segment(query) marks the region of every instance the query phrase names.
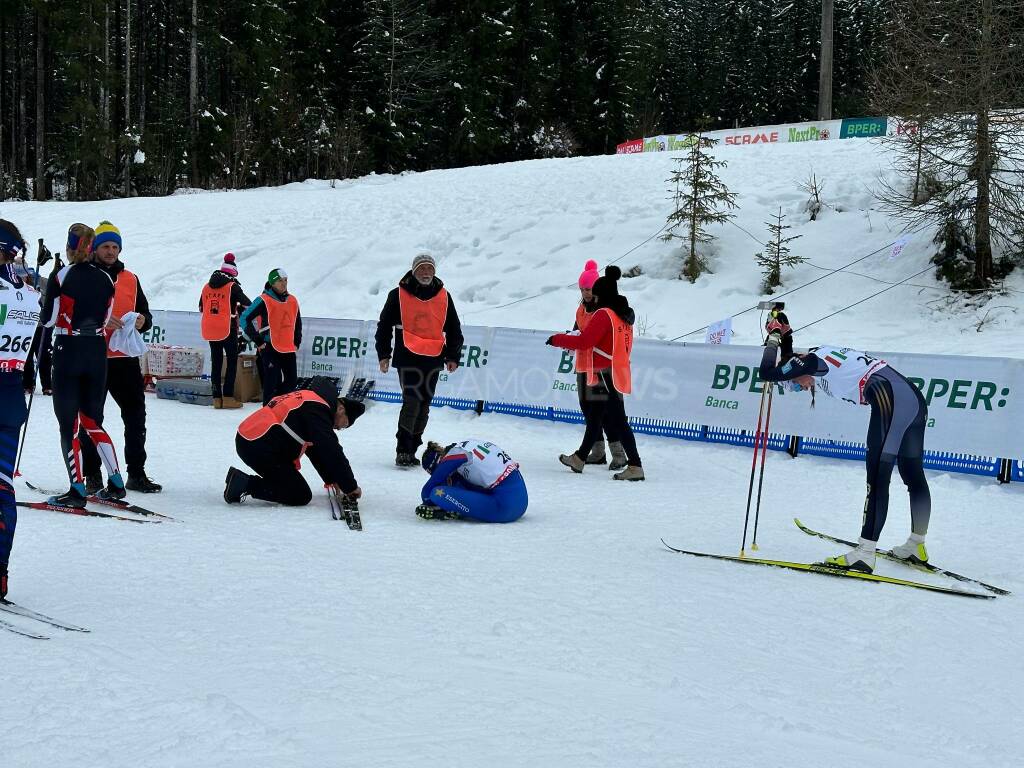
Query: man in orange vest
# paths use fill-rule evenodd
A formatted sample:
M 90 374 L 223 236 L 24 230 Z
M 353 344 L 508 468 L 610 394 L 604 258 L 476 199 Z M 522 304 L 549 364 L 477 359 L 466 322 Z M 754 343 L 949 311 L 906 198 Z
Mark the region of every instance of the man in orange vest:
M 350 500 L 359 499 L 361 492 L 335 431 L 349 427 L 366 410 L 362 402 L 338 396 L 336 380 L 315 375 L 303 388 L 279 396 L 240 423 L 236 437 L 236 450 L 239 457 L 258 474 L 250 475 L 234 467 L 230 468 L 225 479 L 224 499 L 228 504 L 241 502 L 245 496 L 292 506 L 304 506 L 312 500 L 311 489 L 299 470 L 301 458 L 307 455 L 326 486 L 334 486 Z
M 219 269 L 213 272 L 208 282 L 204 287 L 199 302 L 199 308 L 202 315 L 201 332 L 204 339 L 208 341 L 211 351 L 211 371 L 213 404 L 214 408 L 237 409 L 243 406 L 234 396 L 234 391 L 238 354 L 238 314 L 241 308 L 248 307 L 251 303 L 237 279 L 238 272 L 234 255 L 227 253 Z M 222 387 L 221 371 L 226 356 L 226 369 Z
M 302 325 L 299 305 L 295 297 L 288 292 L 288 276 L 284 269 L 278 268 L 270 271 L 263 293 L 253 301 L 241 316 L 240 322 L 245 336 L 257 345 L 262 375 L 264 406 L 274 397 L 295 390 L 297 378 L 297 353 L 302 337 Z
M 427 424 L 430 406 L 442 367 L 451 373 L 458 367 L 464 340 L 460 322 L 452 299 L 435 273 L 435 260 L 430 254 L 422 253 L 413 258 L 412 268 L 389 294 L 379 319 L 375 339 L 380 371 L 386 374 L 392 362 L 392 343 L 398 331 L 394 347 L 394 366 L 398 373 L 403 399 L 396 436 L 396 465 L 403 467 L 418 466 L 419 462 L 415 454 Z
M 152 326 L 152 317 L 146 297 L 136 275 L 126 269 L 119 257 L 123 245 L 120 230 L 108 221 L 102 221 L 96 228 L 92 246 L 95 262 L 114 282 L 115 289 L 112 309 L 105 330 L 108 345 L 107 358 L 107 390 L 119 407 L 125 428 L 124 456 L 128 477 L 124 487 L 129 490 L 147 493 L 158 493 L 163 487 L 146 476 L 145 465 L 147 455 L 145 450 L 146 426 L 145 386 L 139 358 L 129 357 L 122 352 L 110 350 L 109 343 L 114 331 L 123 327 L 122 317 L 131 312 L 137 313 L 133 324 L 141 334 Z M 80 436 L 87 491 L 91 493 L 102 487 L 99 455 L 82 430 Z

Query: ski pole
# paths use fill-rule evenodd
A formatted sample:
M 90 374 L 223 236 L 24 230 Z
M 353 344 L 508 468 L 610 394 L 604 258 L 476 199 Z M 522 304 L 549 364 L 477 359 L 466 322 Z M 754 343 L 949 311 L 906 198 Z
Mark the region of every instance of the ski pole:
M 753 491 L 753 486 L 756 469 L 759 441 L 761 433 L 761 426 L 764 413 L 765 399 L 767 391 L 767 382 L 763 382 L 757 424 L 754 439 L 754 447 L 750 478 L 748 488 L 748 493 L 741 548 L 739 556 L 742 558 L 745 557 L 745 549 L 750 509 Z
M 22 428 L 18 446 L 16 461 L 11 479 L 18 477 L 21 458 L 25 441 L 27 437 L 27 431 L 34 398 L 35 386 L 31 392 L 30 391 L 25 422 Z
M 774 387 L 769 385 L 767 404 L 767 411 L 763 433 L 761 455 L 761 464 L 759 476 L 758 489 L 755 510 L 755 521 L 753 530 L 752 545 L 752 550 L 757 551 L 757 533 L 765 467 L 767 450 L 767 444 L 770 432 L 770 422 Z

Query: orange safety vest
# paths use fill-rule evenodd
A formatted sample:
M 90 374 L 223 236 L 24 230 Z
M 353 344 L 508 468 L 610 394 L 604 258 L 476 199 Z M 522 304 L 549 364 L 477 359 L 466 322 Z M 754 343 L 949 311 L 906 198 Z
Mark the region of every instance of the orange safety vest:
M 575 319 L 577 329 L 582 332 L 593 318 L 594 314 L 586 311 L 582 303 L 577 307 Z M 592 356 L 585 361 L 581 359 L 581 357 L 577 352 L 575 362 L 575 369 L 577 373 L 587 373 L 592 372 Z
M 268 404 L 246 418 L 238 427 L 238 434 L 245 440 L 254 441 L 262 437 L 275 425 L 280 425 L 298 443 L 302 446 L 302 453 L 311 444 L 296 433 L 284 423 L 286 419 L 292 411 L 308 402 L 320 403 L 329 408 L 328 403 L 312 391 L 306 390 L 299 390 L 273 398 Z
M 612 343 L 611 366 L 613 387 L 621 394 L 629 394 L 631 390 L 631 379 L 630 358 L 633 340 L 633 329 L 631 325 L 622 320 L 610 309 L 602 308 L 597 312 L 607 312 L 612 325 Z M 593 357 L 595 353 L 608 357 L 606 353 L 593 347 L 577 351 L 577 368 L 587 372 L 587 385 L 592 386 L 597 383 L 597 377 L 593 365 Z
M 208 284 L 204 286 L 201 297 L 202 307 L 201 333 L 204 340 L 211 341 L 223 341 L 230 335 L 233 315 L 230 299 L 233 284 L 229 282 L 223 286 L 215 289 Z
M 133 273 L 125 269 L 119 273 L 115 282 L 115 290 L 112 304 L 111 317 L 119 319 L 129 312 L 135 312 L 138 289 L 138 277 Z M 127 357 L 123 352 L 110 350 L 109 342 L 113 334 L 113 329 L 105 330 L 106 339 L 108 344 L 107 358 L 114 358 Z
M 445 341 L 443 330 L 446 318 L 448 303 L 448 295 L 446 289 L 442 288 L 437 295 L 428 300 L 422 300 L 415 297 L 403 287 L 399 285 L 400 313 L 405 347 L 414 354 L 430 357 L 435 357 L 441 354 Z
M 267 309 L 268 323 L 271 347 L 276 351 L 282 353 L 293 353 L 297 351 L 295 340 L 296 319 L 299 313 L 299 304 L 293 295 L 289 294 L 284 302 L 279 301 L 268 293 L 264 292 L 264 303 Z

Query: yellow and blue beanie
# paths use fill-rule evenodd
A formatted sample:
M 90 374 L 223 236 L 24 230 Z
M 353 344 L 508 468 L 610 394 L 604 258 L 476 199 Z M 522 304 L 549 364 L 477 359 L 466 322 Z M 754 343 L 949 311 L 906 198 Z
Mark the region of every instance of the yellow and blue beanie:
M 123 249 L 121 233 L 118 228 L 108 221 L 104 220 L 95 228 L 95 236 L 92 243 L 92 251 L 94 252 L 103 244 L 109 242 L 115 243 L 119 249 Z

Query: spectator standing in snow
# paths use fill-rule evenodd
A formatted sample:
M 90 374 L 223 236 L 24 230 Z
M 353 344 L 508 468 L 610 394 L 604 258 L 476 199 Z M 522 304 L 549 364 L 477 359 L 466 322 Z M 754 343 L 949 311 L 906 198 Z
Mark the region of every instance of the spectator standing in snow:
M 631 375 L 630 362 L 635 314 L 624 297 L 619 294 L 617 286 L 622 271 L 617 267 L 607 266 L 604 274 L 593 283 L 592 291 L 597 301 L 597 309 L 580 334 L 555 334 L 547 340 L 546 344 L 577 351 L 577 359 L 587 373 L 583 396 L 585 407 L 586 430 L 580 447 L 575 453 L 559 455 L 559 460 L 574 472 L 581 473 L 591 450 L 601 436 L 606 414 L 613 433 L 617 433 L 627 456 L 627 467 L 613 476 L 615 480 L 643 481 L 645 477 L 635 439 L 625 412 L 623 395 L 631 392 Z
M 299 304 L 296 298 L 288 292 L 288 276 L 284 269 L 278 267 L 270 272 L 262 294 L 254 300 L 242 314 L 241 323 L 245 336 L 256 344 L 259 351 L 259 363 L 261 367 L 264 406 L 275 396 L 293 391 L 297 381 L 297 351 L 302 341 L 302 322 Z
M 200 296 L 199 309 L 202 314 L 201 329 L 203 338 L 208 341 L 211 351 L 213 408 L 237 409 L 243 406 L 234 396 L 234 387 L 237 369 L 238 350 L 239 312 L 251 304 L 237 279 L 238 273 L 234 255 L 228 252 L 224 258 L 222 265 L 212 273 Z M 226 369 L 222 383 L 221 372 L 226 357 Z
M 396 435 L 396 466 L 414 467 L 419 463 L 415 456 L 428 421 L 430 406 L 442 368 L 451 373 L 458 367 L 464 338 L 453 300 L 435 273 L 435 260 L 430 254 L 421 253 L 414 257 L 411 268 L 389 293 L 379 319 L 375 340 L 380 372 L 387 373 L 392 362 L 398 373 L 402 394 L 402 403 Z

